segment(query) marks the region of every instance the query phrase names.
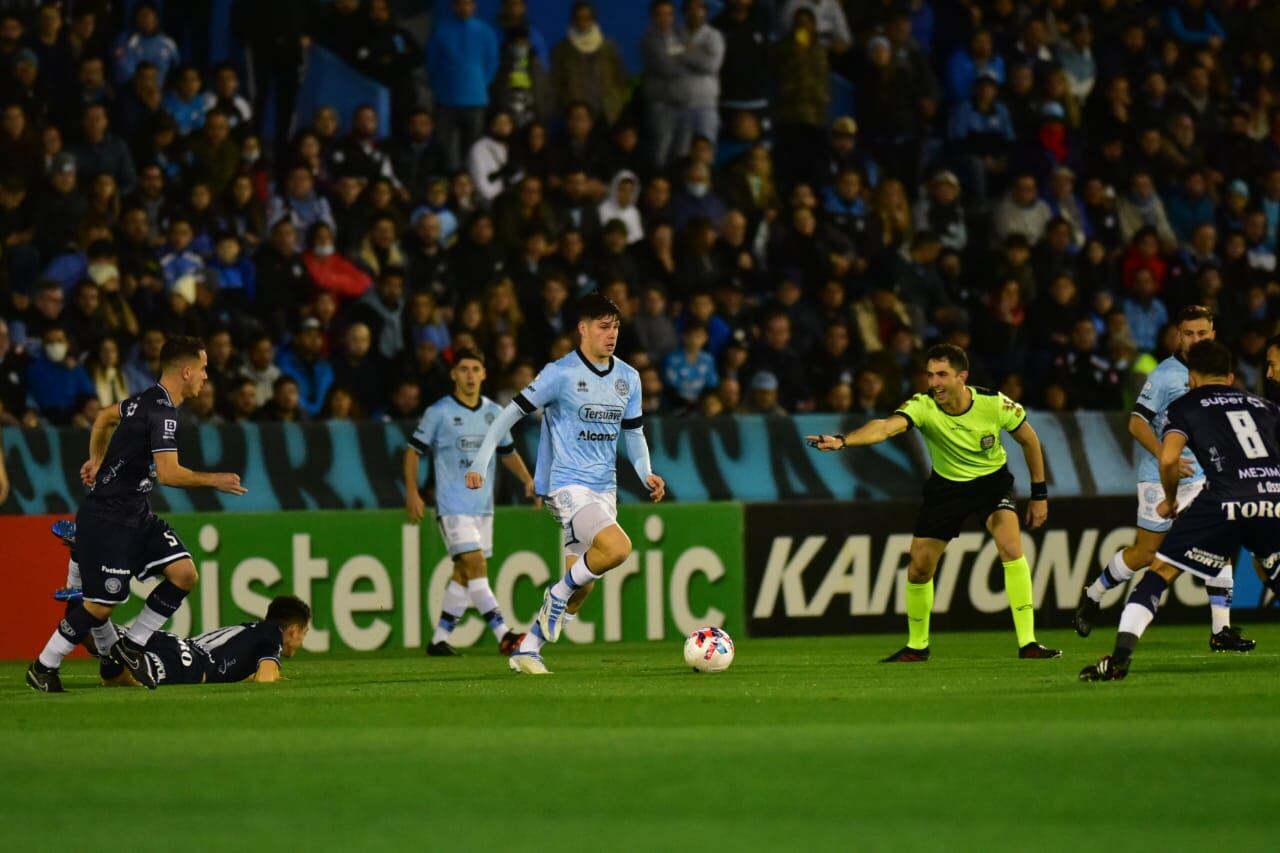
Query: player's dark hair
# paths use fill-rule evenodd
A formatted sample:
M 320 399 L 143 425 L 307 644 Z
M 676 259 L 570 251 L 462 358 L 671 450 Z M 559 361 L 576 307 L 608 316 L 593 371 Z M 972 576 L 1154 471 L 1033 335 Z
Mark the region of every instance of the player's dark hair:
M 1214 317 L 1212 312 L 1209 308 L 1199 305 L 1190 305 L 1181 309 L 1177 316 L 1176 324 L 1180 326 L 1182 323 L 1198 320 L 1207 320 L 1212 327 L 1214 321 Z
M 305 626 L 310 623 L 312 612 L 310 606 L 298 597 L 291 595 L 282 595 L 274 598 L 270 603 L 265 616 L 265 621 L 275 622 L 282 627 L 286 627 L 297 624 Z
M 964 350 L 960 347 L 953 344 L 940 343 L 933 346 L 925 353 L 925 361 L 944 360 L 957 372 L 969 371 L 969 360 Z
M 464 348 L 457 351 L 454 356 L 453 364 L 456 365 L 467 359 L 478 361 L 483 366 L 486 362 L 483 354 L 477 350 L 472 348 Z
M 598 293 L 591 293 L 582 297 L 578 304 L 579 321 L 588 322 L 597 319 L 606 318 L 621 319 L 621 311 L 618 305 L 611 299 Z
M 205 344 L 199 338 L 183 336 L 171 336 L 166 339 L 161 351 L 160 358 L 162 370 L 180 362 L 191 360 L 198 360 L 201 352 L 205 350 Z
M 1276 334 L 1268 339 L 1264 352 L 1274 347 L 1280 348 L 1280 334 Z
M 1213 340 L 1202 340 L 1191 347 L 1187 355 L 1187 366 L 1190 371 L 1205 376 L 1222 377 L 1233 373 L 1233 358 L 1230 350 L 1224 345 Z

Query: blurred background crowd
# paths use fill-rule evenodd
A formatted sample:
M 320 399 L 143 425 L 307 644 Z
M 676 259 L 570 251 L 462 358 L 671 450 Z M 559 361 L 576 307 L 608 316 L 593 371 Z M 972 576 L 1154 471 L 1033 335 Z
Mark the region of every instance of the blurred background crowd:
M 154 382 L 165 334 L 201 335 L 208 345 L 210 383 L 186 416 L 202 421 L 412 418 L 448 391 L 451 353 L 472 346 L 488 355 L 487 394 L 503 403 L 575 343 L 574 301 L 589 291 L 610 295 L 625 315 L 618 354 L 640 368 L 648 413 L 886 412 L 923 384 L 922 348 L 942 340 L 971 350 L 971 380 L 1048 411 L 1130 407 L 1144 375 L 1176 346 L 1170 320 L 1187 304 L 1208 305 L 1238 358 L 1240 384 L 1260 391 L 1280 290 L 1276 259 L 1280 206 L 1280 1 L 916 0 L 655 0 L 633 31 L 604 30 L 591 3 L 568 3 L 567 29 L 543 32 L 523 0 L 444 0 L 422 15 L 423 1 L 0 0 L 0 424 L 78 424 Z M 298 109 L 300 83 L 318 49 L 386 89 L 388 107 Z M 228 16 L 237 42 L 229 61 L 213 61 L 206 37 L 215 16 Z

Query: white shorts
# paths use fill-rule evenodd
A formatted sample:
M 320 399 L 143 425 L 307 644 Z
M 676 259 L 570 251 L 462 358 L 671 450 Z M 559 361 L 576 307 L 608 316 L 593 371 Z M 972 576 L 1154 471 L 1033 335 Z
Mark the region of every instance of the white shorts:
M 445 515 L 437 517 L 437 524 L 449 553 L 453 557 L 476 551 L 482 551 L 486 558 L 492 557 L 493 537 L 493 515 Z
M 585 554 L 600 531 L 617 523 L 616 492 L 599 493 L 583 486 L 561 487 L 545 497 L 545 506 L 564 530 L 564 547 L 570 553 L 580 557 Z
M 1161 517 L 1157 511 L 1158 504 L 1164 499 L 1164 490 L 1162 484 L 1157 482 L 1141 482 L 1137 484 L 1138 501 L 1137 526 L 1141 529 L 1157 533 L 1168 533 L 1174 520 Z M 1177 496 L 1179 510 L 1185 510 L 1206 485 L 1206 478 L 1188 483 L 1184 482 L 1179 484 Z

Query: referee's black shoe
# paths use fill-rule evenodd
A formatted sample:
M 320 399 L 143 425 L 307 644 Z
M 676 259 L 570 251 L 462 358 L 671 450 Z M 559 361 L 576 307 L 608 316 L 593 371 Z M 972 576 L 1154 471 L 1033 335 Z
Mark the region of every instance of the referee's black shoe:
M 881 663 L 908 663 L 927 662 L 930 658 L 930 649 L 927 647 L 923 649 L 915 649 L 908 646 L 903 648 L 891 655 L 880 660 Z
M 445 641 L 433 642 L 426 647 L 426 655 L 434 657 L 461 657 L 461 653 Z
M 1019 648 L 1019 659 L 1052 659 L 1062 657 L 1062 650 L 1047 647 L 1037 642 L 1031 642 Z
M 108 656 L 117 663 L 126 668 L 141 685 L 153 690 L 158 687 L 158 677 L 151 659 L 142 648 L 123 633 L 118 640 L 114 643 L 108 652 Z
M 1074 628 L 1080 637 L 1087 637 L 1091 632 L 1092 627 L 1100 612 L 1100 604 L 1089 597 L 1087 585 L 1081 593 L 1080 602 L 1072 620 Z
M 1209 643 L 1212 652 L 1232 652 L 1247 653 L 1252 651 L 1256 646 L 1256 642 L 1243 636 L 1239 628 L 1234 626 L 1228 626 L 1211 636 Z
M 34 690 L 44 693 L 61 693 L 65 691 L 61 683 L 59 669 L 49 669 L 36 661 L 31 664 L 26 672 L 26 683 Z
M 1116 661 L 1111 655 L 1102 658 L 1095 664 L 1085 667 L 1079 674 L 1079 680 L 1089 682 L 1122 680 L 1127 676 L 1129 665 L 1128 661 L 1121 663 Z

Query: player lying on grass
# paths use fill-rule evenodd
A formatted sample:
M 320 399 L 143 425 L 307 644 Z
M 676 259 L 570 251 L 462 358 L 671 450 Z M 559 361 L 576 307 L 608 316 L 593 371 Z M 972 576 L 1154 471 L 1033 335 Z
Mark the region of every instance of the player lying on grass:
M 438 625 L 425 651 L 430 656 L 458 656 L 447 640 L 470 605 L 474 605 L 492 629 L 503 655 L 513 654 L 525 636 L 508 628 L 488 579 L 487 559 L 492 557 L 494 512 L 494 475 L 496 467 L 492 455 L 485 471 L 486 486 L 476 492 L 467 488 L 463 478 L 490 427 L 503 408 L 479 393 L 487 374 L 482 354 L 465 348 L 457 353 L 451 372 L 454 391 L 431 406 L 424 413 L 405 450 L 403 468 L 408 520 L 418 524 L 426 513 L 418 479 L 421 458 L 431 458 L 435 481 L 435 499 L 438 529 L 454 562 L 453 576 L 447 588 Z M 497 449 L 505 467 L 523 483 L 526 497 L 535 498 L 534 480 L 518 454 L 509 432 L 502 436 Z
M 1138 498 L 1137 533 L 1133 544 L 1115 554 L 1092 584 L 1085 588 L 1073 620 L 1076 631 L 1082 637 L 1088 636 L 1099 613 L 1103 597 L 1108 590 L 1125 583 L 1138 571 L 1150 565 L 1172 524 L 1170 519 L 1161 517 L 1155 510 L 1164 496 L 1160 478 L 1161 439 L 1168 423 L 1168 406 L 1188 392 L 1187 352 L 1200 340 L 1212 340 L 1215 336 L 1212 313 L 1204 306 L 1187 306 L 1178 315 L 1179 350 L 1163 361 L 1149 375 L 1130 418 L 1129 431 L 1145 452 L 1140 454 L 1137 487 Z M 1206 582 L 1212 625 L 1209 646 L 1215 652 L 1250 652 L 1255 646 L 1254 640 L 1245 638 L 1230 622 L 1234 581 L 1232 569 L 1228 565 L 1214 579 Z M 1206 475 L 1188 448 L 1179 462 L 1178 507 L 1186 508 L 1204 487 Z
M 1061 651 L 1043 646 L 1035 638 L 1031 569 L 1022 551 L 1020 526 L 1014 496 L 1014 481 L 999 434 L 1006 430 L 1021 445 L 1031 477 L 1031 498 L 1025 519 L 1030 530 L 1045 523 L 1048 509 L 1044 462 L 1038 437 L 1026 419 L 1024 408 L 1000 393 L 967 385 L 969 359 L 959 346 L 936 345 L 925 354 L 930 392 L 915 395 L 889 417 L 872 421 L 845 435 L 808 435 L 810 445 L 825 452 L 875 444 L 917 427 L 929 448 L 933 471 L 924 485 L 924 494 L 911 545 L 906 591 L 909 636 L 907 646 L 882 661 L 908 663 L 929 660 L 929 623 L 934 595 L 933 579 L 942 553 L 971 515 L 980 514 L 994 539 L 1001 560 L 1021 659 L 1059 658 Z
M 310 626 L 311 608 L 296 596 L 278 596 L 271 601 L 264 619 L 216 629 L 187 639 L 162 631 L 154 632 L 144 649 L 157 676 L 157 686 L 248 681 L 263 683 L 282 680 L 281 659 L 293 657 L 301 647 Z M 141 686 L 128 670 L 109 657 L 100 657 L 100 675 L 104 686 Z M 117 634 L 122 631 L 109 621 L 109 633 Z M 85 643 L 92 653 L 96 653 L 91 636 Z
M 185 640 L 164 631 L 155 631 L 142 650 L 156 676 L 156 685 L 199 683 L 222 683 L 248 680 L 267 682 L 280 680 L 280 656 L 291 657 L 300 649 L 310 626 L 311 609 L 301 598 L 285 595 L 273 599 L 263 620 L 218 629 Z M 131 672 L 99 649 L 108 649 L 124 635 L 128 635 L 109 620 L 82 641 L 88 651 L 99 658 L 102 683 L 107 686 L 141 686 Z M 68 610 L 78 605 L 83 591 L 75 584 L 79 574 L 75 522 L 63 520 L 53 524 L 52 533 L 69 548 L 68 585 L 55 592 L 55 598 L 67 602 Z
M 481 489 L 497 444 L 522 417 L 544 409 L 535 474 L 537 492 L 545 496 L 547 508 L 562 526 L 567 554 L 565 576 L 546 590 L 537 621 L 508 662 L 514 671 L 529 674 L 549 674 L 541 655 L 542 645 L 558 640 L 567 618 L 578 610 L 594 583 L 606 572 L 624 563 L 633 546 L 616 519 L 616 468 L 620 430 L 635 471 L 655 502 L 665 495 L 664 480 L 652 472 L 643 430 L 640 377 L 636 369 L 614 357 L 622 313 L 611 299 L 592 293 L 580 300 L 578 330 L 582 345 L 561 359 L 546 366 L 490 426 L 465 481 L 469 489 Z
M 237 475 L 230 473 L 201 473 L 183 467 L 178 461 L 178 406 L 198 395 L 207 377 L 207 359 L 203 344 L 195 338 L 173 337 L 166 341 L 160 355 L 162 373 L 158 384 L 99 413 L 90 434 L 90 457 L 81 468 L 81 478 L 89 490 L 77 513 L 77 547 L 82 560 L 79 574 L 84 597 L 68 608 L 38 657 L 27 670 L 25 682 L 35 690 L 47 693 L 62 692 L 59 670 L 62 660 L 93 631 L 100 631 L 97 643 L 147 687 L 156 687 L 155 673 L 149 669 L 149 658 L 141 653 L 150 636 L 172 617 L 198 579 L 194 562 L 175 531 L 151 511 L 148 498 L 156 483 L 181 488 L 211 487 L 236 496 L 246 493 Z M 130 578 L 164 577 L 148 597 L 131 634 L 109 645 L 107 623 L 114 608 L 129 599 Z
M 1081 671 L 1078 678 L 1087 681 L 1121 680 L 1127 675 L 1136 645 L 1155 616 L 1162 596 L 1181 573 L 1189 572 L 1208 583 L 1231 569 L 1243 544 L 1266 573 L 1268 587 L 1280 591 L 1280 442 L 1276 439 L 1280 420 L 1280 406 L 1235 388 L 1231 353 L 1224 345 L 1208 340 L 1195 344 L 1187 354 L 1191 390 L 1168 407 L 1168 422 L 1161 445 L 1160 470 L 1163 498 L 1156 509 L 1161 517 L 1174 520 L 1148 571 L 1135 586 L 1123 610 L 1113 653 Z M 1183 452 L 1188 446 L 1207 475 L 1207 485 L 1184 511 L 1179 512 L 1178 490 Z

